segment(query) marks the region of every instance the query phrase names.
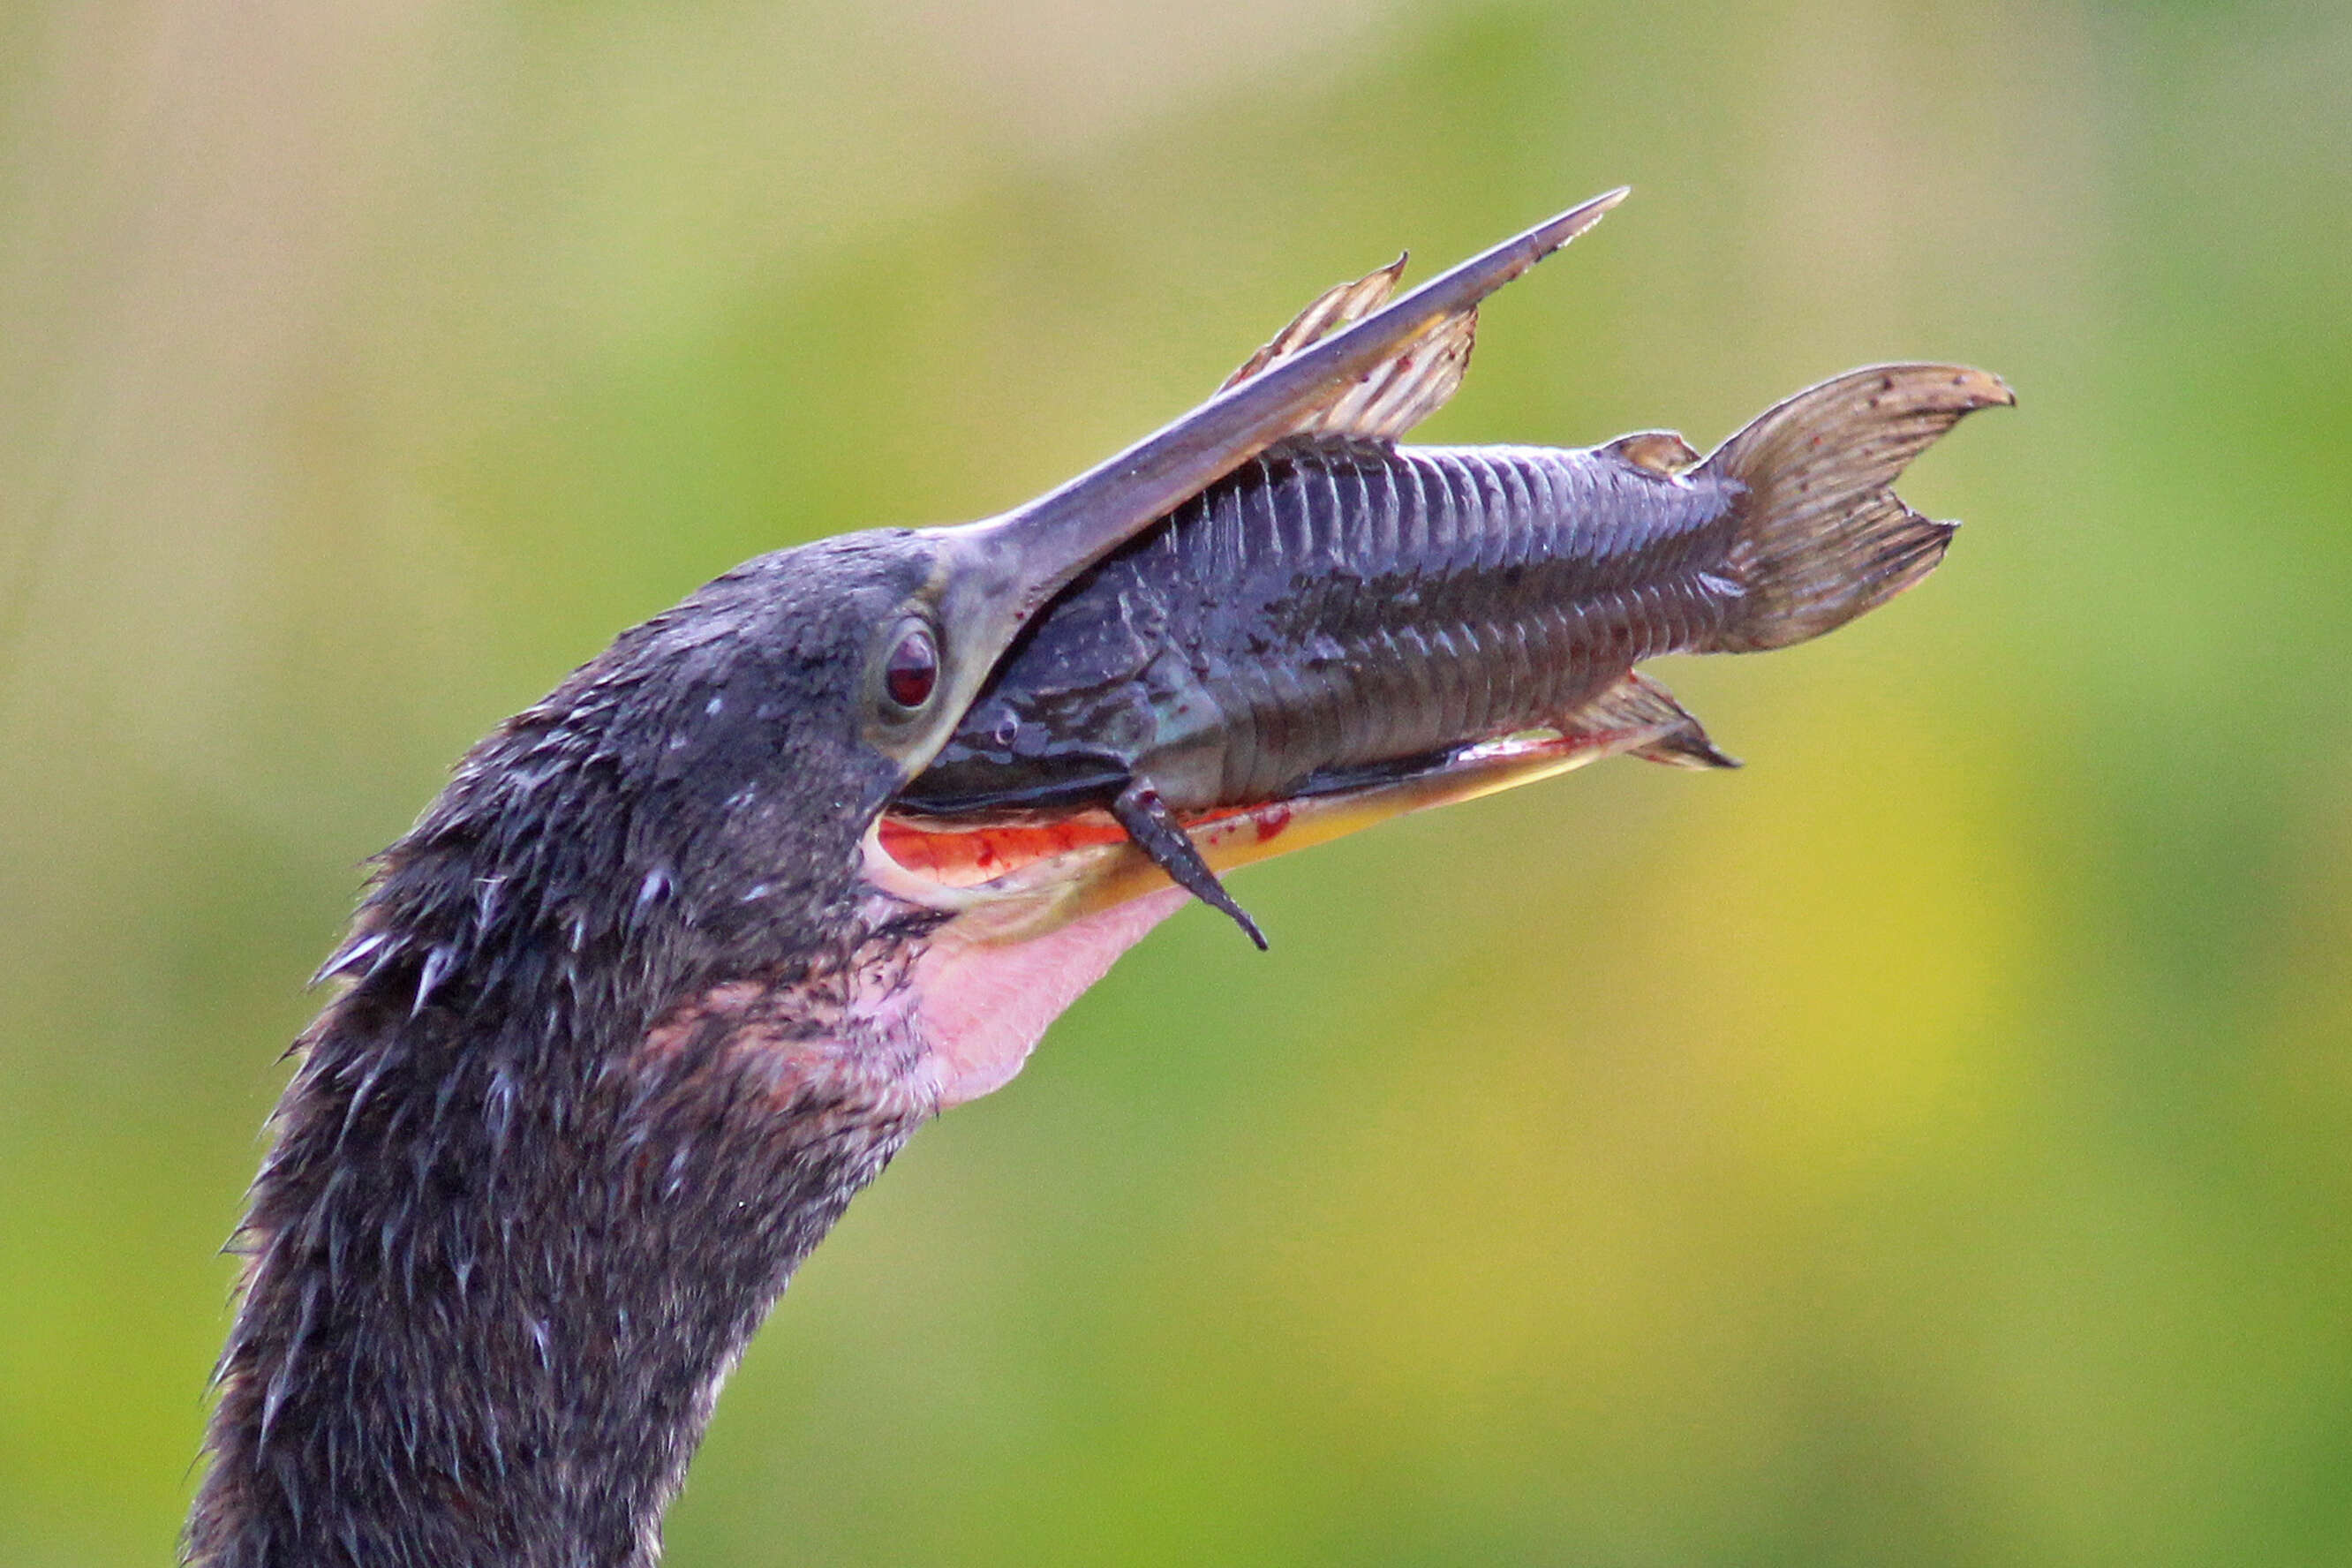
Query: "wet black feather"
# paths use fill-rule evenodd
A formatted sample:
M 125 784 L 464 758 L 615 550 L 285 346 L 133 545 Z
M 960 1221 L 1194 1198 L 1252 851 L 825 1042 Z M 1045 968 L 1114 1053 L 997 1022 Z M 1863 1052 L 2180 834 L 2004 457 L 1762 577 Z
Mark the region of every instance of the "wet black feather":
M 721 1023 L 688 1030 L 664 1053 L 644 1048 L 654 1022 L 714 984 L 748 978 L 771 987 L 770 1027 L 843 1030 L 836 978 L 856 964 L 889 963 L 911 932 L 873 927 L 856 886 L 858 837 L 898 778 L 858 733 L 857 689 L 868 628 L 923 578 L 929 548 L 913 534 L 867 534 L 755 561 L 637 628 L 477 747 L 411 832 L 384 854 L 349 940 L 321 973 L 350 980 L 309 1032 L 241 1235 L 249 1263 L 186 1545 L 194 1563 L 226 1565 L 598 1565 L 645 1563 L 722 1375 L 799 1262 L 920 1119 L 883 1080 L 780 1081 L 757 1054 L 731 1050 Z

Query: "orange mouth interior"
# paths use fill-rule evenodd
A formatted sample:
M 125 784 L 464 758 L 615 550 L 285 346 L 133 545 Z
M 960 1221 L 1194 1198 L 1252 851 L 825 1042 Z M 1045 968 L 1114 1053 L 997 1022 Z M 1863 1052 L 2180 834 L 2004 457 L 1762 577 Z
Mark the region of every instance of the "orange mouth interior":
M 1165 874 L 1104 809 L 1087 806 L 1060 816 L 963 822 L 887 813 L 874 825 L 872 846 L 886 865 L 877 874 L 892 879 L 912 901 L 955 909 L 978 941 L 1024 942 L 1087 914 L 1170 885 Z M 1625 722 L 1605 721 L 1562 730 L 1523 732 L 1467 748 L 1426 772 L 1349 790 L 1181 814 L 1181 820 L 1209 868 L 1216 873 L 1339 837 L 1407 812 L 1463 801 L 1551 775 L 1655 741 L 1677 724 L 1651 720 Z
M 885 816 L 877 831 L 883 850 L 904 868 L 949 888 L 970 888 L 991 882 L 1035 864 L 1084 848 L 1127 844 L 1127 833 L 1105 810 L 1084 808 L 1053 820 L 945 827 L 905 816 Z M 1185 827 L 1196 830 L 1251 810 L 1244 806 L 1181 814 Z

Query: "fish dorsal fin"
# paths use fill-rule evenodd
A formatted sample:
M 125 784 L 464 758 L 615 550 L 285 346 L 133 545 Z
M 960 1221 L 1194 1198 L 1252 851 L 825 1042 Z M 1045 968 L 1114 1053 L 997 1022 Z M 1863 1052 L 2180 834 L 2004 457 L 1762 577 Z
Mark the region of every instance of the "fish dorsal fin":
M 1366 409 L 1398 377 L 1428 384 L 1432 363 L 1454 360 L 1453 382 L 1467 348 L 1468 319 L 1479 301 L 1589 229 L 1629 194 L 1622 187 L 1600 195 L 1507 240 L 1341 328 L 1279 356 L 1171 424 L 1028 503 L 994 518 L 929 532 L 965 566 L 969 582 L 994 581 L 1014 563 L 1022 568 L 1022 592 L 1004 600 L 1002 622 L 991 635 L 1006 637 L 1078 573 L 1253 458 L 1291 437 L 1331 429 L 1342 405 L 1367 416 L 1393 415 L 1393 405 Z M 1370 420 L 1375 429 L 1402 428 L 1392 417 Z M 1414 418 L 1444 399 L 1419 398 Z M 1037 563 L 1049 555 L 1060 563 L 1057 570 L 1039 570 Z M 1451 342 L 1453 355 L 1419 352 Z
M 1474 342 L 1477 311 L 1475 303 L 1433 321 L 1325 406 L 1300 419 L 1290 440 L 1391 441 L 1443 405 L 1461 385 Z M 1219 390 L 1228 390 L 1371 313 L 1388 301 L 1402 276 L 1407 257 L 1401 254 L 1397 260 L 1359 279 L 1328 289 L 1230 376 Z
M 1408 255 L 1402 252 L 1395 261 L 1356 280 L 1335 285 L 1315 300 L 1269 342 L 1258 349 L 1218 387 L 1221 393 L 1259 374 L 1277 359 L 1284 358 L 1358 321 L 1388 301 L 1402 275 Z

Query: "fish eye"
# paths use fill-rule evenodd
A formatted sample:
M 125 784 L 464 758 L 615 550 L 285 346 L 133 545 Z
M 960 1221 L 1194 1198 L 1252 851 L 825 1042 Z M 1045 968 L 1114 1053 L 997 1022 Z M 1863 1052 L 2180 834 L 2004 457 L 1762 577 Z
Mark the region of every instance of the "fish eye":
M 912 713 L 923 708 L 936 689 L 939 672 L 939 654 L 935 636 L 929 626 L 919 622 L 908 622 L 899 631 L 882 668 L 882 690 L 888 703 L 902 713 Z

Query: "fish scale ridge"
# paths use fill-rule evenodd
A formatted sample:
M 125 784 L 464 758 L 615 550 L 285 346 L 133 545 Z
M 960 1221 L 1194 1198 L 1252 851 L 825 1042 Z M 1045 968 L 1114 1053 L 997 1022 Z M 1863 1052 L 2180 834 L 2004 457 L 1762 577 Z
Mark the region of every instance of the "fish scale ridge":
M 1419 503 L 1396 506 L 1391 516 L 1402 541 L 1415 511 L 1453 524 L 1422 551 L 1394 550 L 1398 565 L 1416 577 L 1417 614 L 1405 616 L 1376 605 L 1355 607 L 1389 635 L 1378 640 L 1392 648 L 1402 633 L 1430 662 L 1414 668 L 1412 685 L 1423 688 L 1442 723 L 1477 726 L 1505 711 L 1519 711 L 1545 693 L 1485 668 L 1500 622 L 1525 623 L 1538 607 L 1563 598 L 1551 578 L 1575 575 L 1574 564 L 1615 554 L 1639 583 L 1665 567 L 1669 575 L 1684 577 L 1673 557 L 1692 552 L 1691 528 L 1658 530 L 1665 508 L 1628 504 L 1650 499 L 1611 479 L 1596 486 L 1589 467 L 1544 460 L 1549 454 L 1475 448 L 1402 448 L 1380 466 L 1391 481 L 1401 470 L 1412 483 L 1388 490 Z M 1601 596 L 1591 608 L 1622 628 L 1633 647 L 1645 653 L 1685 641 L 1690 630 L 1686 597 L 1653 582 L 1629 600 L 1617 584 L 1587 582 L 1584 597 Z M 1579 512 L 1629 513 L 1633 528 L 1605 534 L 1601 551 L 1566 549 Z M 1495 585 L 1499 568 L 1514 555 L 1536 570 L 1522 571 L 1515 591 Z M 1562 489 L 1598 499 L 1598 507 L 1559 504 Z M 1564 616 L 1549 614 L 1555 643 L 1573 637 Z M 1387 669 L 1379 650 L 1367 646 L 1360 656 Z M 1536 501 L 1530 478 L 1553 500 L 1549 507 Z

